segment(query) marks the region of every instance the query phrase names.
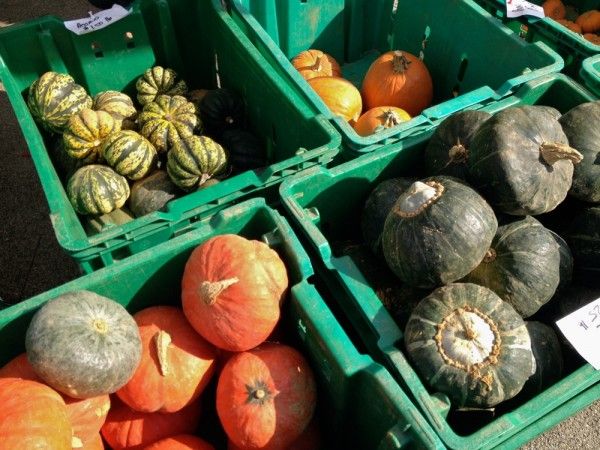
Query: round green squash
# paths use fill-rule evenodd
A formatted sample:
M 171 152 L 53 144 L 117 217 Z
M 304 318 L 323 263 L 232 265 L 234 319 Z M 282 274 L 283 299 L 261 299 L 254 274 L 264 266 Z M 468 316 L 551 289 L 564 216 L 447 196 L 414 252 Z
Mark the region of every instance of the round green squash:
M 140 217 L 155 211 L 161 210 L 168 202 L 176 197 L 181 192 L 171 180 L 166 171 L 162 170 L 157 170 L 145 178 L 135 182 L 131 188 L 131 193 L 129 199 L 129 208 L 136 217 Z
M 111 134 L 103 143 L 101 150 L 101 154 L 108 164 L 119 174 L 133 180 L 138 180 L 144 177 L 153 169 L 156 164 L 157 158 L 157 152 L 154 146 L 146 138 L 134 131 L 130 130 L 123 130 L 119 132 Z
M 146 70 L 142 76 L 136 81 L 137 99 L 140 104 L 144 105 L 155 100 L 157 96 L 164 94 L 170 96 L 181 95 L 185 95 L 187 91 L 187 86 L 184 80 L 178 80 L 177 74 L 174 70 L 160 66 L 155 66 Z
M 522 317 L 527 318 L 534 314 L 543 305 L 552 298 L 559 284 L 560 278 L 560 253 L 559 246 L 551 232 L 538 221 L 531 216 L 527 217 L 499 227 L 491 245 L 481 263 L 470 273 L 465 277 L 463 281 L 479 284 L 492 290 L 504 300 L 511 304 Z
M 67 185 L 67 195 L 69 200 L 76 212 L 85 215 L 94 215 L 107 214 L 123 206 L 131 193 L 126 178 L 118 174 L 114 170 L 107 166 L 95 164 L 80 167 L 70 178 Z
M 232 174 L 237 174 L 248 170 L 255 169 L 267 166 L 268 162 L 266 148 L 255 135 L 245 130 L 239 129 L 231 129 L 223 132 L 219 143 L 226 149 L 230 165 L 232 169 Z
M 528 331 L 522 318 L 512 307 L 487 288 L 469 283 L 452 283 L 435 290 L 415 307 L 406 327 L 404 336 L 406 349 L 418 374 L 435 390 L 448 395 L 454 407 L 492 407 L 518 394 L 529 377 L 534 373 L 536 365 Z
M 72 115 L 83 109 L 92 107 L 92 100 L 83 87 L 77 84 L 70 75 L 54 72 L 46 72 L 33 82 L 29 88 L 27 103 L 33 118 L 49 131 L 60 134 Z
M 577 149 L 583 156 L 583 160 L 575 166 L 572 184 L 569 194 L 580 200 L 593 203 L 600 203 L 600 101 L 583 103 L 573 108 L 563 115 L 559 121 L 571 147 Z
M 194 135 L 177 141 L 171 150 L 168 154 L 167 167 L 167 171 L 172 181 L 179 187 L 184 190 L 189 191 L 193 190 L 204 184 L 214 176 L 219 174 L 224 171 L 228 163 L 226 153 L 222 146 L 207 136 L 196 136 Z
M 430 175 L 448 175 L 467 180 L 467 160 L 469 156 L 469 149 L 473 136 L 477 130 L 491 115 L 485 111 L 473 110 L 467 110 L 453 114 L 442 121 L 433 134 L 424 151 L 424 160 L 426 173 Z
M 575 264 L 573 274 L 575 279 L 587 284 L 597 285 L 600 278 L 600 206 L 586 207 L 578 213 L 572 221 L 569 228 L 564 236 L 571 250 Z
M 381 240 L 384 256 L 390 269 L 404 282 L 414 287 L 431 288 L 455 281 L 470 273 L 481 261 L 490 245 L 497 229 L 498 223 L 493 211 L 484 199 L 470 187 L 455 178 L 444 176 L 436 176 L 415 183 L 399 197 L 386 218 Z
M 68 121 L 63 133 L 64 148 L 68 155 L 76 159 L 85 159 L 89 161 L 97 161 L 102 159 L 101 147 L 106 138 L 112 133 L 120 131 L 121 121 L 115 119 L 108 113 L 104 111 L 96 111 L 86 108 L 71 116 Z
M 409 189 L 416 179 L 403 177 L 396 178 L 385 180 L 378 184 L 369 195 L 362 212 L 361 219 L 361 231 L 365 242 L 374 254 L 383 256 L 383 251 L 381 247 L 381 237 L 387 216 L 402 193 Z
M 581 161 L 582 155 L 571 147 L 559 123 L 553 114 L 546 109 L 533 106 L 510 107 L 499 112 L 482 124 L 473 137 L 470 148 L 470 156 L 467 162 L 470 180 L 476 189 L 498 210 L 511 215 L 535 215 L 550 211 L 564 200 L 571 186 L 574 165 Z
M 192 136 L 197 125 L 198 120 L 193 103 L 189 102 L 182 96 L 175 96 L 159 95 L 155 100 L 146 104 L 139 115 L 137 120 L 141 128 L 141 134 L 149 140 L 156 148 L 159 153 L 169 151 L 174 144 L 182 139 L 182 138 Z
M 205 93 L 199 103 L 199 111 L 206 134 L 218 140 L 220 139 L 224 131 L 228 129 L 242 128 L 244 119 L 245 107 L 243 100 L 237 93 L 230 89 L 224 88 L 218 88 Z
M 133 119 L 138 114 L 131 98 L 127 94 L 117 91 L 109 90 L 101 92 L 94 96 L 93 101 L 93 109 L 97 111 L 101 110 L 110 114 L 114 119 L 122 121 L 126 119 Z
M 28 359 L 37 375 L 53 388 L 73 398 L 87 398 L 115 392 L 129 380 L 134 373 L 141 358 L 141 340 L 135 320 L 118 302 L 89 291 L 81 290 L 63 294 L 47 302 L 34 315 L 26 331 L 25 344 Z
M 559 263 L 559 283 L 556 292 L 559 292 L 571 284 L 573 276 L 574 259 L 571 251 L 566 241 L 559 235 L 551 230 L 547 230 L 550 232 L 558 246 L 560 262 Z

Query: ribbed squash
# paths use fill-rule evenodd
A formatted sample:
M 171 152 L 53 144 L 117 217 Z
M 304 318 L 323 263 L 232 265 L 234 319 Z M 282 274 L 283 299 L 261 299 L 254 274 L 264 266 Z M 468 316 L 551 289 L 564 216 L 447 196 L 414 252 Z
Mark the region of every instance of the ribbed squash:
M 67 195 L 71 204 L 76 212 L 85 215 L 89 214 L 94 215 L 107 214 L 123 206 L 131 193 L 126 179 L 109 167 L 102 165 L 93 164 L 79 168 L 70 178 L 67 185 Z
M 137 112 L 132 100 L 127 94 L 118 91 L 108 90 L 96 94 L 93 99 L 93 109 L 97 111 L 104 111 L 110 114 L 114 119 L 122 121 L 125 119 L 132 119 L 136 116 Z
M 121 127 L 121 121 L 113 118 L 109 113 L 102 111 L 96 111 L 86 108 L 71 116 L 67 124 L 64 129 L 63 135 L 64 149 L 70 157 L 77 159 L 85 159 L 89 161 L 96 161 L 102 159 L 101 147 L 106 138 L 111 134 L 120 131 Z
M 386 129 L 391 128 L 411 119 L 410 115 L 405 111 L 403 109 L 392 106 L 377 106 L 367 111 L 361 115 L 353 126 L 354 130 L 361 136 L 368 136 Z
M 139 180 L 148 174 L 155 166 L 157 159 L 157 151 L 151 142 L 136 132 L 131 130 L 123 130 L 117 133 L 114 133 L 104 140 L 101 149 L 101 154 L 108 164 L 119 174 L 133 180 Z
M 170 96 L 181 95 L 185 95 L 187 91 L 187 86 L 185 81 L 176 79 L 179 78 L 174 70 L 160 66 L 155 66 L 146 70 L 142 76 L 136 81 L 137 99 L 140 104 L 144 105 L 155 100 L 157 96 L 164 94 Z
M 45 303 L 34 315 L 28 327 L 25 338 L 25 346 L 28 359 L 37 375 L 49 385 L 55 389 L 74 398 L 87 398 L 114 392 L 126 383 L 133 374 L 140 360 L 141 352 L 141 342 L 137 326 L 131 315 L 117 302 L 89 291 L 76 291 L 63 294 Z
M 131 188 L 131 193 L 129 199 L 129 208 L 136 217 L 140 217 L 155 211 L 161 210 L 168 202 L 176 197 L 181 192 L 171 180 L 167 172 L 163 170 L 157 170 L 148 176 L 134 183 Z
M 182 189 L 189 191 L 201 186 L 212 177 L 219 174 L 224 171 L 227 166 L 228 162 L 226 153 L 222 146 L 207 136 L 198 136 L 194 135 L 177 141 L 171 150 L 168 154 L 167 171 L 172 181 Z
M 529 377 L 534 373 L 536 365 L 528 331 L 522 318 L 512 307 L 487 288 L 469 283 L 452 283 L 435 290 L 415 307 L 404 332 L 405 346 L 417 372 L 432 389 L 447 394 L 454 407 L 491 407 L 518 394 Z
M 172 146 L 183 138 L 193 135 L 195 129 L 198 123 L 198 118 L 194 104 L 188 101 L 182 96 L 176 96 L 158 95 L 155 100 L 146 104 L 139 115 L 137 120 L 141 128 L 141 134 L 149 140 L 156 148 L 158 152 L 165 152 L 170 150 Z
M 201 438 L 190 434 L 181 434 L 162 439 L 146 447 L 144 450 L 216 450 L 213 446 Z
M 416 182 L 399 198 L 386 218 L 381 241 L 385 258 L 390 269 L 404 282 L 414 287 L 431 288 L 458 280 L 473 270 L 483 258 L 492 241 L 497 229 L 497 220 L 492 209 L 478 193 L 458 180 L 450 177 L 440 176 L 427 178 L 421 182 Z
M 230 89 L 223 88 L 210 90 L 204 95 L 199 103 L 199 113 L 201 118 L 205 133 L 210 136 L 218 140 L 224 131 L 226 130 L 239 128 L 243 126 L 245 107 L 243 100 L 237 93 Z
M 342 75 L 341 69 L 338 62 L 330 55 L 318 49 L 308 49 L 297 54 L 291 61 L 292 65 L 296 68 L 302 77 L 307 80 L 312 78 L 324 76 L 332 76 L 341 77 Z
M 44 128 L 52 132 L 61 133 L 64 127 L 72 115 L 83 109 L 92 107 L 92 100 L 83 87 L 77 84 L 71 76 L 67 74 L 52 72 L 46 72 L 33 82 L 29 89 L 27 103 L 30 111 L 33 117 L 37 122 L 41 123 Z
M 239 129 L 232 129 L 223 131 L 221 138 L 220 143 L 225 149 L 227 153 L 229 163 L 232 169 L 233 175 L 247 170 L 265 167 L 268 163 L 266 146 L 260 142 L 258 138 L 253 134 L 245 130 Z

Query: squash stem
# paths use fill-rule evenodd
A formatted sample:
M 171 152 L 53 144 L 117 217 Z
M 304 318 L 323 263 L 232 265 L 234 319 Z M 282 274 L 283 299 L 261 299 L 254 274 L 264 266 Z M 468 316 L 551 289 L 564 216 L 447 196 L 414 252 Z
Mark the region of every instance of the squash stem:
M 163 330 L 159 330 L 155 335 L 155 342 L 160 371 L 162 376 L 166 376 L 169 372 L 168 355 L 168 348 L 171 342 L 171 338 L 169 334 Z
M 451 147 L 449 151 L 449 156 L 450 162 L 455 163 L 463 163 L 467 161 L 468 157 L 468 152 L 466 148 L 460 143 L 459 139 L 456 144 Z
M 389 128 L 397 125 L 402 122 L 399 116 L 393 111 L 390 109 L 385 111 L 380 115 L 376 117 L 381 121 L 383 128 Z
M 408 69 L 411 62 L 404 56 L 402 51 L 395 51 L 392 61 L 393 67 L 393 71 L 397 74 L 401 74 L 405 73 Z
M 554 163 L 560 160 L 566 159 L 570 160 L 574 164 L 578 164 L 583 159 L 583 155 L 575 149 L 566 144 L 561 143 L 543 142 L 540 147 L 540 152 L 542 157 L 546 163 L 552 166 Z
M 483 262 L 486 263 L 490 263 L 494 261 L 496 259 L 497 255 L 495 249 L 491 248 L 489 248 L 486 253 L 483 259 Z
M 213 305 L 216 301 L 218 296 L 226 289 L 239 281 L 240 280 L 236 277 L 231 278 L 213 282 L 209 281 L 205 281 L 200 284 L 200 290 L 199 295 L 202 300 L 208 305 Z

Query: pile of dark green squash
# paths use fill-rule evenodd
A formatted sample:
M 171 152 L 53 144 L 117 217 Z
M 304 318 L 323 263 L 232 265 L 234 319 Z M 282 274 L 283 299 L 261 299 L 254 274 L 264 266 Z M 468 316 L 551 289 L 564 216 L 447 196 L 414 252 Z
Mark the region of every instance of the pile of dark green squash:
M 207 187 L 230 175 L 265 166 L 267 162 L 265 149 L 254 136 L 244 128 L 245 108 L 243 98 L 227 88 L 190 90 L 172 69 L 155 66 L 144 72 L 136 82 L 136 104 L 126 93 L 115 91 L 103 91 L 92 97 L 68 74 L 47 72 L 34 81 L 29 88 L 27 102 L 33 117 L 55 139 L 49 150 L 60 175 L 65 178 L 67 195 L 76 212 L 91 219 L 92 229 L 99 232 L 105 222 L 122 223 L 164 208 L 167 202 L 183 193 Z
M 361 219 L 362 235 L 376 264 L 363 261 L 362 268 L 381 300 L 404 331 L 404 347 L 418 374 L 433 391 L 445 393 L 455 409 L 490 409 L 510 399 L 529 399 L 561 378 L 565 360 L 579 358 L 574 349 L 556 333 L 553 322 L 598 296 L 600 284 L 600 204 L 600 162 L 600 101 L 578 105 L 564 114 L 548 106 L 515 106 L 492 115 L 481 111 L 463 111 L 446 118 L 437 129 L 423 151 L 425 178 L 395 178 L 379 183 L 368 197 Z M 388 275 L 375 274 L 383 264 L 390 270 Z

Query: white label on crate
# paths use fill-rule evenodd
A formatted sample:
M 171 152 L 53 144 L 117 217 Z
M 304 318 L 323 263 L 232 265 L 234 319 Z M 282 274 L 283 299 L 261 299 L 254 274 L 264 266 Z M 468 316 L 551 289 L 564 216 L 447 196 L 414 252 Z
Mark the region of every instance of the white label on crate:
M 507 17 L 510 18 L 518 17 L 524 15 L 528 15 L 533 16 L 541 18 L 545 17 L 544 11 L 542 7 L 529 2 L 524 0 L 506 0 Z
M 111 24 L 128 15 L 131 11 L 126 9 L 120 5 L 114 4 L 111 8 L 94 13 L 89 12 L 89 17 L 64 22 L 65 27 L 78 35 L 89 33 L 96 30 L 101 29 Z
M 597 299 L 561 319 L 556 322 L 561 331 L 581 356 L 591 364 L 595 369 L 600 370 L 600 299 Z

